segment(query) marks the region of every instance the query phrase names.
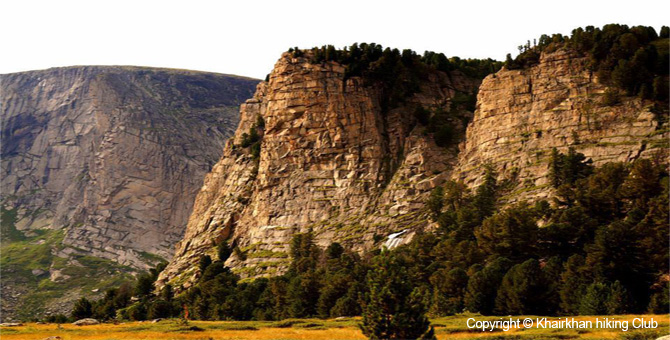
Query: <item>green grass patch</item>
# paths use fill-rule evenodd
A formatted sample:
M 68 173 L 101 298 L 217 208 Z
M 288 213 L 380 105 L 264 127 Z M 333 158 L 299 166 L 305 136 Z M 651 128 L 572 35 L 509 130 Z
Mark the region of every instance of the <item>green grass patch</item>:
M 23 233 L 16 229 L 15 224 L 17 220 L 17 213 L 15 209 L 6 209 L 5 206 L 2 206 L 0 212 L 0 234 L 3 242 L 12 241 L 20 241 L 25 239 L 25 235 Z
M 284 252 L 279 252 L 268 250 L 257 250 L 259 251 L 252 252 L 248 254 L 247 253 L 247 258 L 288 258 L 288 253 Z
M 17 309 L 19 319 L 28 320 L 45 311 L 44 307 L 51 302 L 69 295 L 85 295 L 90 297 L 94 295 L 93 290 L 98 290 L 98 294 L 102 294 L 106 289 L 118 287 L 125 281 L 132 280 L 133 269 L 129 267 L 120 265 L 112 261 L 91 256 L 79 255 L 73 255 L 68 259 L 54 255 L 66 247 L 62 244 L 65 234 L 63 230 L 48 230 L 35 230 L 34 237 L 25 237 L 19 241 L 3 242 L 1 248 L 0 265 L 3 284 L 12 285 L 27 289 L 28 293 L 22 295 Z M 60 270 L 63 278 L 55 282 L 49 279 L 49 270 Z M 34 275 L 33 270 L 43 270 L 42 275 L 37 271 Z

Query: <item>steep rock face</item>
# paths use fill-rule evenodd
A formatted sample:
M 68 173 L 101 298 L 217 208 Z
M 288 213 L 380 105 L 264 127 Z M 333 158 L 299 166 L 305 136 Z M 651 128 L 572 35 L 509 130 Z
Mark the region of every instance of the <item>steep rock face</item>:
M 146 268 L 148 260 L 140 255 L 146 252 L 169 259 L 173 253 L 173 245 L 181 238 L 196 194 L 202 183 L 202 179 L 220 155 L 225 139 L 231 135 L 238 121 L 237 106 L 252 94 L 257 81 L 233 76 L 184 71 L 127 67 L 70 67 L 2 75 L 0 81 L 2 132 L 2 204 L 4 209 L 14 209 L 17 213 L 16 228 L 23 231 L 46 228 L 66 228 L 64 243 L 88 254 L 111 259 L 130 266 Z
M 465 140 L 461 146 L 458 166 L 453 170 L 454 178 L 463 180 L 471 187 L 478 185 L 482 178 L 483 166 L 489 164 L 497 171 L 500 177 L 515 180 L 516 188 L 505 198 L 509 201 L 527 199 L 531 200 L 550 196 L 552 191 L 548 181 L 549 163 L 552 147 L 564 152 L 570 147 L 592 159 L 595 165 L 616 161 L 629 162 L 641 157 L 653 157 L 658 154 L 667 154 L 669 133 L 666 126 L 662 126 L 663 116 L 668 114 L 654 108 L 654 103 L 633 97 L 621 97 L 620 103 L 606 106 L 604 97 L 608 87 L 600 82 L 587 68 L 588 58 L 566 50 L 541 55 L 539 64 L 523 70 L 502 70 L 484 79 L 478 93 L 477 108 L 472 123 L 468 126 Z
M 406 229 L 416 230 L 428 224 L 423 202 L 432 188 L 446 180 L 448 168 L 456 162 L 457 146 L 438 147 L 412 115 L 419 106 L 430 109 L 447 108 L 456 92 L 472 93 L 479 83 L 457 72 L 449 74 L 434 72 L 423 81 L 418 91 L 403 103 L 388 110 L 382 109 L 380 89 L 358 77 L 345 79 L 345 67 L 336 63 L 310 64 L 306 58 L 295 58 L 286 52 L 277 63 L 267 82 L 259 85 L 255 96 L 242 105 L 240 123 L 234 139 L 228 142 L 221 160 L 207 177 L 198 197 L 183 240 L 178 246 L 173 260 L 159 278 L 159 284 L 172 280 L 174 284 L 188 286 L 195 270 L 192 265 L 204 253 L 213 253 L 214 244 L 230 237 L 240 250 L 228 262 L 243 276 L 281 273 L 287 266 L 288 245 L 293 234 L 313 229 L 318 244 L 325 245 L 335 240 L 359 250 L 370 246 L 390 233 Z M 247 133 L 259 123 L 260 116 L 264 124 L 260 153 L 258 157 L 239 147 Z M 454 117 L 455 130 L 465 132 L 461 120 Z
M 343 67 L 334 63 L 314 65 L 284 54 L 270 75 L 269 82 L 259 85 L 255 96 L 242 106 L 240 123 L 234 140 L 228 142 L 221 160 L 207 177 L 199 195 L 184 238 L 179 244 L 174 258 L 159 279 L 159 285 L 168 282 L 188 287 L 198 275 L 194 265 L 204 253 L 216 258 L 213 248 L 220 240 L 229 239 L 240 250 L 226 262 L 244 277 L 282 273 L 288 262 L 288 242 L 293 234 L 312 229 L 322 247 L 335 240 L 360 251 L 383 243 L 396 245 L 412 237 L 414 232 L 430 225 L 424 203 L 431 189 L 449 179 L 464 180 L 471 188 L 480 184 L 486 164 L 490 164 L 507 183 L 505 202 L 548 197 L 553 193 L 548 181 L 548 162 L 553 147 L 564 152 L 570 145 L 599 164 L 611 161 L 628 161 L 667 153 L 668 130 L 662 123 L 666 114 L 651 102 L 623 96 L 617 105 L 605 105 L 604 94 L 608 88 L 589 72 L 586 57 L 564 50 L 541 56 L 539 64 L 524 70 L 503 70 L 487 77 L 479 88 L 476 112 L 465 133 L 463 124 L 454 123 L 464 136 L 459 147 L 438 148 L 422 127 L 414 122 L 410 113 L 418 105 L 432 109 L 446 107 L 456 90 L 470 92 L 477 82 L 458 75 L 435 74 L 422 82 L 421 91 L 394 110 L 381 112 L 379 90 L 357 78 L 348 79 L 343 87 Z M 238 146 L 259 122 L 259 115 L 265 122 L 259 159 Z M 471 118 L 463 113 L 464 122 Z

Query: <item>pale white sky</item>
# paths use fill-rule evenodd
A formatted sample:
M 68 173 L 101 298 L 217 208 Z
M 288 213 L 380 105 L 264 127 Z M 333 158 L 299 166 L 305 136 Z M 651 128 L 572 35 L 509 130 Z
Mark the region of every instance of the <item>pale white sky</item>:
M 262 78 L 271 70 L 280 53 L 293 46 L 304 48 L 329 44 L 341 47 L 356 42 L 375 42 L 389 47 L 410 48 L 420 53 L 426 50 L 442 52 L 449 56 L 504 59 L 506 53 L 516 53 L 516 47 L 543 34 L 559 33 L 568 34 L 573 28 L 588 25 L 601 26 L 608 23 L 654 26 L 657 30 L 669 23 L 670 1 L 591 1 L 587 0 L 525 1 L 506 0 L 494 1 L 463 0 L 459 1 L 366 1 L 362 0 L 316 1 L 197 1 L 170 1 L 114 0 L 62 1 L 0 0 L 0 74 L 59 66 L 82 65 L 130 65 L 181 68 L 225 73 Z

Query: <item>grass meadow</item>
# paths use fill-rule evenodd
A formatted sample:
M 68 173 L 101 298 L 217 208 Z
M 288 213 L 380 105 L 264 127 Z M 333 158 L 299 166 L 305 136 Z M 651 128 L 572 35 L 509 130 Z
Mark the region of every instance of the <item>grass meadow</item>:
M 360 318 L 327 319 L 292 319 L 274 322 L 268 321 L 190 321 L 186 324 L 176 319 L 162 321 L 157 323 L 147 322 L 130 322 L 115 324 L 104 324 L 89 326 L 75 326 L 71 324 L 42 324 L 28 323 L 18 327 L 0 327 L 0 340 L 41 340 L 51 336 L 57 336 L 64 340 L 108 340 L 121 339 L 125 340 L 154 339 L 176 340 L 263 339 L 321 339 L 325 340 L 346 339 L 366 339 L 359 329 Z M 618 329 L 559 329 L 515 328 L 505 332 L 500 329 L 484 332 L 467 328 L 467 318 L 474 318 L 481 320 L 498 320 L 498 317 L 484 317 L 476 315 L 455 315 L 431 320 L 438 339 L 605 339 L 622 339 L 633 340 L 654 339 L 670 333 L 670 323 L 668 315 L 639 315 L 606 316 L 611 319 L 631 322 L 636 318 L 642 317 L 646 320 L 653 318 L 658 322 L 658 327 L 654 329 L 634 330 L 630 329 L 626 332 Z M 597 316 L 579 316 L 575 320 L 590 320 L 595 324 Z M 560 318 L 547 318 L 552 321 Z

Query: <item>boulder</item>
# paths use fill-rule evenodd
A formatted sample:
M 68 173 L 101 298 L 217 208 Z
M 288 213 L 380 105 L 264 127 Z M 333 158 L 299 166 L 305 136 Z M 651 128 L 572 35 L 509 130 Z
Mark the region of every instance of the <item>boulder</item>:
M 84 318 L 86 319 L 81 319 L 74 322 L 73 325 L 81 326 L 90 325 L 96 325 L 101 323 L 97 320 L 92 318 Z
M 41 276 L 49 272 L 46 271 L 41 269 L 34 269 L 30 272 L 35 276 Z

